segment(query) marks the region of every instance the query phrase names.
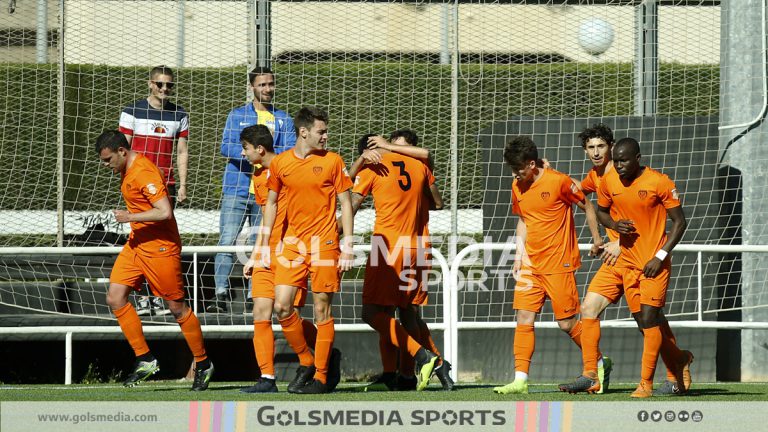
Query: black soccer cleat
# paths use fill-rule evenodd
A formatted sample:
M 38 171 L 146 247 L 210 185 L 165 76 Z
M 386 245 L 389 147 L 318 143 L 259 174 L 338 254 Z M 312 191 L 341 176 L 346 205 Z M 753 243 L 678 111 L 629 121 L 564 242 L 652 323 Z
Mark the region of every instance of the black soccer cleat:
M 447 360 L 443 359 L 441 364 L 435 368 L 434 373 L 440 381 L 444 391 L 452 391 L 454 388 L 454 382 L 450 376 L 450 372 L 452 367 L 450 363 Z
M 195 367 L 195 371 L 193 383 L 191 391 L 203 391 L 207 389 L 209 385 L 210 380 L 214 372 L 214 367 L 213 363 L 209 361 L 209 367 L 204 369 L 199 367 Z
M 292 381 L 288 384 L 287 391 L 290 393 L 297 393 L 298 389 L 302 388 L 312 381 L 316 370 L 314 365 L 309 366 L 299 366 L 297 369 L 296 375 Z
M 278 389 L 276 385 L 276 380 L 268 378 L 260 377 L 255 385 L 239 389 L 241 393 L 277 393 Z

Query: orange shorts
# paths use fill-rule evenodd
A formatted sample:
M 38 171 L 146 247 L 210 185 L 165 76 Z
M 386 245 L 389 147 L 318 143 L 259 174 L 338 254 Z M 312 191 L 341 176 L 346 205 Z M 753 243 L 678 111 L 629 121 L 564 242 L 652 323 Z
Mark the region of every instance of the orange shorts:
M 601 295 L 613 303 L 618 301 L 623 292 L 626 298 L 630 313 L 640 312 L 642 303 L 656 307 L 664 307 L 666 299 L 666 291 L 668 287 L 671 273 L 670 263 L 666 262 L 655 278 L 648 278 L 644 276 L 642 270 L 630 267 L 619 267 L 602 265 L 589 285 L 588 292 L 593 292 Z
M 274 285 L 288 285 L 308 289 L 307 279 L 310 279 L 312 292 L 338 292 L 340 288 L 340 276 L 338 265 L 340 253 L 339 249 L 332 249 L 315 252 L 314 254 L 308 253 L 302 254 L 296 251 L 285 249 L 273 259 L 275 263 Z
M 133 249 L 126 246 L 119 254 L 113 266 L 110 278 L 110 283 L 125 285 L 138 291 L 142 288 L 142 283 L 146 280 L 155 296 L 168 300 L 181 300 L 185 298 L 185 293 L 181 267 L 181 259 L 180 255 L 152 257 L 137 254 Z
M 273 253 L 272 257 L 271 268 L 265 268 L 258 265 L 253 269 L 251 281 L 251 298 L 266 298 L 274 300 L 275 296 L 274 285 L 274 270 L 276 263 L 275 256 Z M 307 290 L 298 290 L 297 294 L 294 300 L 294 307 L 304 307 L 307 295 Z
M 421 306 L 426 305 L 428 301 L 428 295 L 426 283 L 427 273 L 431 267 L 431 255 L 423 249 L 400 249 L 396 255 L 389 256 L 387 252 L 375 247 L 367 260 L 363 290 L 363 304 L 404 307 L 411 304 Z
M 523 275 L 516 281 L 513 304 L 514 309 L 524 310 L 539 313 L 547 297 L 551 300 L 555 318 L 559 320 L 571 317 L 579 313 L 579 297 L 575 279 L 574 272 L 551 274 L 532 274 L 529 268 L 523 267 Z

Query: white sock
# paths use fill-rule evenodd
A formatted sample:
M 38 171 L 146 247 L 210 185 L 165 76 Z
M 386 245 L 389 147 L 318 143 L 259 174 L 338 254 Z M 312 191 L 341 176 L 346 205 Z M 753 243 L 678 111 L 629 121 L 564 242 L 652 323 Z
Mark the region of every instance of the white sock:
M 520 380 L 527 381 L 528 377 L 528 374 L 524 372 L 519 371 L 515 371 L 515 380 Z
M 275 376 L 274 375 L 262 374 L 261 377 L 266 379 L 270 379 L 274 380 L 275 378 Z

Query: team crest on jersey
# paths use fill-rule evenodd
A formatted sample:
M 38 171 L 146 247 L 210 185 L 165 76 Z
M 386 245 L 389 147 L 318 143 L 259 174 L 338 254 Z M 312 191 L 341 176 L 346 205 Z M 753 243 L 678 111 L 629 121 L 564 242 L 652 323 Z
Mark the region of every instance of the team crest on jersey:
M 672 198 L 676 200 L 680 199 L 678 193 L 676 189 L 672 189 L 671 192 Z
M 570 186 L 572 193 L 576 194 L 580 191 L 579 190 L 578 186 L 574 183 L 572 182 Z
M 322 169 L 323 170 L 321 166 L 315 166 L 314 168 L 313 166 L 313 171 L 314 175 L 318 176 L 322 173 Z
M 155 195 L 157 192 L 157 188 L 154 184 L 150 183 L 146 185 L 146 187 L 149 193 L 153 195 Z
M 354 185 L 356 186 L 359 185 L 360 181 L 360 176 L 356 176 L 354 181 Z
M 167 132 L 166 126 L 162 123 L 153 123 L 152 125 L 152 129 L 154 133 L 159 134 L 166 134 Z
M 550 193 L 548 192 L 542 192 L 540 195 L 542 200 L 546 201 L 547 200 L 549 199 L 550 195 Z
M 649 192 L 645 190 L 641 190 L 639 191 L 638 192 L 638 197 L 641 199 L 645 199 L 647 197 L 648 193 Z

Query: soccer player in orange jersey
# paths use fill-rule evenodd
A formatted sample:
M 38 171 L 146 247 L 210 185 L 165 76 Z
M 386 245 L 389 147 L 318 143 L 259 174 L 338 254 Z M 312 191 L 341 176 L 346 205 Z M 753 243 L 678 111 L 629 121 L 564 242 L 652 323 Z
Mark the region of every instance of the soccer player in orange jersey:
M 401 129 L 391 132 L 389 140 L 374 134 L 363 135 L 358 144 L 358 150 L 362 152 L 349 169 L 350 176 L 354 178 L 360 169 L 366 164 L 377 164 L 381 162 L 383 153 L 379 149 L 404 155 L 420 160 L 432 171 L 433 163 L 429 149 L 418 147 L 418 137 L 412 130 Z M 384 372 L 369 385 L 367 389 L 416 390 L 417 380 L 413 373 L 415 366 L 414 360 L 406 350 L 400 350 L 390 342 L 389 335 L 380 334 L 379 347 Z M 439 356 L 440 352 L 433 340 L 428 326 L 422 318 L 419 304 L 397 307 L 402 326 L 420 343 Z M 429 242 L 430 235 L 428 230 L 429 210 L 439 210 L 443 208 L 443 202 L 437 183 L 432 183 L 424 193 L 426 197 L 420 210 L 423 229 L 422 238 Z M 451 364 L 441 357 L 435 369 L 435 375 L 439 378 L 444 390 L 452 391 L 454 383 L 450 375 Z M 398 362 L 398 352 L 400 356 L 400 368 L 401 374 L 397 376 Z M 428 249 L 432 246 L 428 243 L 424 245 Z
M 643 331 L 644 342 L 640 383 L 631 396 L 635 398 L 645 398 L 653 396 L 653 379 L 659 353 L 663 345 L 678 366 L 673 372 L 676 378 L 676 383 L 684 386 L 676 392 L 685 391 L 690 387 L 689 366 L 693 359 L 691 353 L 677 348 L 673 335 L 667 336 L 662 328 L 665 321 L 662 310 L 666 300 L 666 292 L 669 284 L 671 261 L 668 255 L 677 243 L 681 240 L 687 225 L 675 185 L 668 177 L 648 167 L 640 165 L 641 154 L 638 142 L 632 138 L 624 138 L 616 143 L 612 152 L 614 169 L 605 175 L 598 189 L 598 218 L 603 225 L 619 234 L 621 253 L 610 274 L 604 274 L 603 279 L 592 283 L 602 286 L 623 284 L 629 307 Z M 672 220 L 672 227 L 668 237 L 665 231 L 667 216 Z
M 416 159 L 393 152 L 382 145 L 375 150 L 379 162 L 364 166 L 356 177 L 352 198 L 355 212 L 368 194 L 373 195 L 376 212 L 376 220 L 372 242 L 372 251 L 367 264 L 363 295 L 363 320 L 379 332 L 384 374 L 368 388 L 377 389 L 377 383 L 388 389 L 405 389 L 412 379 L 417 390 L 425 389 L 433 371 L 437 369 L 439 355 L 426 325 L 426 332 L 421 331 L 419 307 L 427 302 L 426 286 L 423 279 L 429 267 L 428 251 L 429 245 L 423 234 L 427 232 L 428 214 L 424 218 L 423 209 L 431 201 L 442 202 L 439 192 L 432 198 L 424 194 L 436 182 L 428 166 Z M 400 377 L 396 376 L 396 359 L 388 359 L 387 345 L 398 347 L 405 356 L 401 356 Z M 410 136 L 417 137 L 410 130 L 393 131 L 394 141 Z M 368 148 L 369 136 L 363 136 L 357 146 L 361 154 Z M 394 308 L 400 309 L 402 325 L 394 319 Z M 439 371 L 446 374 L 451 368 L 445 361 Z M 413 359 L 420 380 L 416 384 Z M 447 381 L 452 389 L 453 383 L 448 375 Z
M 550 299 L 558 325 L 580 347 L 581 326 L 576 317 L 579 307 L 578 293 L 574 274 L 581 264 L 571 205 L 576 204 L 585 211 L 594 242 L 590 254 L 597 254 L 603 242 L 599 233 L 594 208 L 571 178 L 552 169 L 544 169 L 535 144 L 528 136 L 517 136 L 510 139 L 505 147 L 504 158 L 512 169 L 515 177 L 512 186 L 512 211 L 520 217 L 516 233 L 518 240 L 518 254 L 524 254 L 524 258 L 515 260 L 513 274 L 517 280 L 515 288 L 513 306 L 516 311 L 517 321 L 514 343 L 515 367 L 515 380 L 510 384 L 494 388 L 495 392 L 503 394 L 524 394 L 528 392 L 528 375 L 535 344 L 534 327 L 535 317 L 540 312 L 546 297 Z
M 148 282 L 153 294 L 164 299 L 179 324 L 196 362 L 192 391 L 206 390 L 214 370 L 213 364 L 207 357 L 199 321 L 186 303 L 181 268 L 181 241 L 171 205 L 166 192 L 164 179 L 159 169 L 146 157 L 131 150 L 125 137 L 120 131 L 110 130 L 102 133 L 96 140 L 96 150 L 103 164 L 122 176 L 121 190 L 128 210 L 113 210 L 116 221 L 122 223 L 131 223 L 131 233 L 128 241 L 114 263 L 107 295 L 107 301 L 137 358 L 135 369 L 123 384 L 129 388 L 145 380 L 159 371 L 158 363 L 150 351 L 144 337 L 141 322 L 132 304 L 127 301 L 131 291 L 140 289 L 144 280 Z
M 329 362 L 340 362 L 340 356 L 334 359 L 331 355 L 335 333 L 331 307 L 334 294 L 340 290 L 340 273 L 349 270 L 353 263 L 353 217 L 349 190 L 352 186 L 341 156 L 325 149 L 328 135 L 328 115 L 324 110 L 314 107 L 303 107 L 294 118 L 297 138 L 296 146 L 271 160 L 268 182 L 269 194 L 265 207 L 260 248 L 262 266 L 269 267 L 271 262 L 268 244 L 279 207 L 285 206 L 288 226 L 282 238 L 283 250 L 276 258 L 275 279 L 275 310 L 287 341 L 298 355 L 300 366 L 296 376 L 287 388 L 289 392 L 306 394 L 327 393 L 333 388 L 334 377 L 329 376 Z M 308 289 L 307 276 L 311 278 L 317 336 L 314 356 L 307 345 L 300 319 L 293 306 L 298 291 Z M 336 215 L 337 202 L 341 205 L 343 237 L 340 245 Z M 278 200 L 278 195 L 285 192 L 285 197 Z M 336 364 L 330 370 L 338 369 Z
M 619 235 L 615 231 L 608 229 L 607 233 L 610 241 L 604 245 L 602 257 L 604 262 L 592 280 L 581 305 L 583 372 L 574 382 L 558 386 L 563 391 L 574 393 L 582 392 L 595 393 L 602 393 L 608 388 L 610 371 L 613 365 L 610 359 L 599 354 L 600 328 L 599 317 L 609 304 L 617 302 L 624 293 L 623 280 L 613 278 L 614 272 L 612 267 L 620 255 Z M 614 142 L 613 130 L 603 124 L 596 124 L 583 130 L 579 136 L 586 155 L 594 165 L 587 175 L 579 184 L 586 195 L 597 191 L 605 175 L 614 169 L 611 152 Z M 662 333 L 664 337 L 660 354 L 667 368 L 667 379 L 663 386 L 656 390 L 655 394 L 680 394 L 685 391 L 683 386 L 678 386 L 676 374 L 681 370 L 680 359 L 673 356 L 677 350 L 675 339 L 663 312 L 660 316 Z M 629 310 L 640 310 L 639 304 L 631 304 Z M 637 301 L 636 297 L 626 296 L 628 302 Z M 643 328 L 638 323 L 641 333 Z
M 274 304 L 274 267 L 277 261 L 273 258 L 286 229 L 286 206 L 279 206 L 269 243 L 270 253 L 272 254 L 271 267 L 265 268 L 256 264 L 261 262 L 259 247 L 255 247 L 250 258 L 243 268 L 244 277 L 251 279 L 254 329 L 253 344 L 261 375 L 256 384 L 240 389 L 244 393 L 272 393 L 277 391 L 274 361 L 275 346 L 271 320 Z M 242 130 L 240 136 L 242 144 L 242 156 L 250 161 L 255 168 L 252 178 L 255 200 L 258 205 L 263 207 L 266 203 L 268 194 L 267 179 L 271 162 L 276 155 L 273 144 L 273 137 L 268 127 L 264 125 L 251 125 Z M 301 323 L 308 346 L 314 347 L 317 334 L 317 330 L 312 322 L 303 319 Z M 300 308 L 304 305 L 306 291 L 300 290 L 293 305 Z M 284 194 L 278 196 L 278 202 Z

